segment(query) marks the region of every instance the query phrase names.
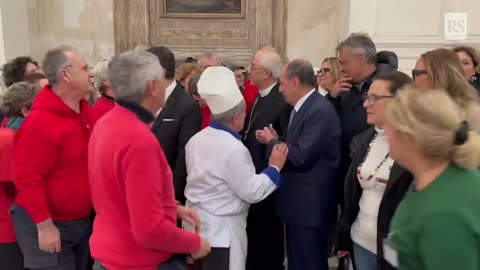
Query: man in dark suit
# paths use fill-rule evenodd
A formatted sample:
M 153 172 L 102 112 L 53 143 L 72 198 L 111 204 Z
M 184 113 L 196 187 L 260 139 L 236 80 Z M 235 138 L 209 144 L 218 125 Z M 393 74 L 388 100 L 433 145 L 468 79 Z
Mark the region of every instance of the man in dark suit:
M 157 56 L 161 65 L 165 70 L 166 94 L 166 105 L 161 109 L 152 126 L 152 131 L 159 141 L 173 174 L 174 187 L 175 191 L 175 198 L 183 204 L 185 203 L 184 191 L 187 177 L 185 159 L 185 146 L 189 139 L 201 129 L 201 113 L 198 105 L 191 96 L 187 94 L 181 84 L 176 82 L 174 78 L 175 74 L 175 58 L 172 52 L 166 47 L 161 46 L 148 49 L 147 51 Z
M 282 186 L 278 191 L 278 197 L 276 201 L 276 211 L 285 222 L 288 260 L 288 270 L 328 270 L 328 226 L 332 217 L 331 212 L 335 204 L 335 188 L 336 174 L 340 160 L 340 145 L 341 141 L 340 122 L 335 110 L 329 101 L 314 90 L 314 72 L 311 63 L 305 60 L 294 60 L 285 67 L 280 78 L 281 85 L 280 90 L 287 102 L 294 107 L 290 114 L 287 130 L 281 140 L 287 144 L 289 150 L 287 162 L 282 172 L 283 181 Z M 276 131 L 271 127 L 267 127 L 262 130 L 257 131 L 257 139 L 262 143 L 267 144 L 267 154 L 269 154 L 274 145 L 280 142 Z
M 275 52 L 260 52 L 256 54 L 252 64 L 250 78 L 252 85 L 260 89 L 259 94 L 256 98 L 253 106 L 246 118 L 243 140 L 251 155 L 257 173 L 261 173 L 264 169 L 268 167 L 268 158 L 265 156 L 266 146 L 258 142 L 255 134 L 256 130 L 262 129 L 271 124 L 278 130 L 279 119 L 281 114 L 289 114 L 289 107 L 279 90 L 279 79 L 283 66 L 281 58 Z M 251 205 L 247 221 L 248 251 L 246 267 L 247 270 L 280 270 L 284 269 L 284 228 L 283 223 L 280 218 L 276 215 L 274 207 L 274 193 L 261 202 Z

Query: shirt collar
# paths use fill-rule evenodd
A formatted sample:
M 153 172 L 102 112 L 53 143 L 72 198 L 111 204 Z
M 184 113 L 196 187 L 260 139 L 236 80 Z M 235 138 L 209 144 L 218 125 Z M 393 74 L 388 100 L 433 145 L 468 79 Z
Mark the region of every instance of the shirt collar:
M 115 99 L 116 103 L 119 105 L 132 112 L 143 122 L 147 124 L 149 124 L 154 121 L 154 117 L 152 113 L 139 104 L 138 103 L 122 99 Z
M 265 89 L 259 91 L 259 95 L 262 97 L 266 97 L 268 95 L 278 82 L 275 82 L 275 83 Z
M 172 80 L 174 81 L 166 88 L 166 92 L 165 101 L 167 101 L 169 97 L 172 93 L 175 88 L 176 88 L 177 84 L 176 80 Z
M 312 95 L 315 90 L 316 89 L 313 89 L 311 90 L 306 94 L 295 104 L 294 108 L 295 112 L 299 112 L 299 111 L 301 107 L 308 98 L 308 97 Z
M 219 130 L 222 130 L 229 133 L 237 139 L 239 140 L 241 139 L 241 135 L 237 132 L 236 132 L 229 128 L 221 124 L 215 122 L 211 122 L 209 126 L 212 128 Z

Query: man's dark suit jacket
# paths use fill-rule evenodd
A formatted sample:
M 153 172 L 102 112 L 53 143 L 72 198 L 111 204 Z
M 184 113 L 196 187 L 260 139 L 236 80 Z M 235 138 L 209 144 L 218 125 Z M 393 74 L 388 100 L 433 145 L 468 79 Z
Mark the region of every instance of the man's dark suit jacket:
M 265 100 L 262 106 L 255 105 L 246 117 L 243 141 L 245 145 L 248 149 L 251 155 L 257 174 L 262 172 L 268 165 L 268 160 L 265 154 L 266 146 L 258 142 L 256 138 L 256 131 L 268 127 L 270 123 L 279 134 L 281 137 L 282 133 L 279 124 L 280 117 L 281 118 L 289 117 L 291 106 L 287 104 L 283 96 L 279 90 L 280 83 L 277 83 L 271 90 L 269 94 L 264 98 Z
M 177 85 L 166 102 L 166 104 L 152 125 L 152 131 L 158 140 L 172 171 L 175 191 L 175 198 L 182 203 L 185 203 L 184 189 L 185 189 L 187 174 L 185 160 L 185 146 L 191 137 L 201 130 L 201 113 L 198 105 L 191 96 L 187 94 L 181 84 L 177 82 Z
M 331 211 L 335 204 L 335 192 L 336 174 L 340 160 L 341 129 L 338 115 L 330 102 L 315 90 L 306 100 L 296 114 L 282 141 L 288 145 L 289 152 L 287 161 L 282 171 L 282 185 L 278 190 L 278 197 L 276 203 L 276 209 L 278 214 L 286 223 L 299 226 L 318 227 L 325 227 L 331 216 Z M 280 141 L 272 140 L 268 145 L 267 153 L 270 154 L 273 148 Z M 281 122 L 288 125 L 288 118 Z

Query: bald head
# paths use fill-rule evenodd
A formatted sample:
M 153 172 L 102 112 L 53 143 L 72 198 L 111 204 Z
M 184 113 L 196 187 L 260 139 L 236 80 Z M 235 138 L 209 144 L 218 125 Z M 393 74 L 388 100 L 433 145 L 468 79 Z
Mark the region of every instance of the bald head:
M 258 51 L 259 52 L 268 52 L 277 53 L 277 51 L 273 46 L 269 45 L 265 45 L 265 46 L 260 47 Z

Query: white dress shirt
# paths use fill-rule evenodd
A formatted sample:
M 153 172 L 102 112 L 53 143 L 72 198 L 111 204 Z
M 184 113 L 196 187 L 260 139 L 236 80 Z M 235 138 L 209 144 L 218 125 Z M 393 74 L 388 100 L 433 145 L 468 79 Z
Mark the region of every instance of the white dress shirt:
M 315 89 L 310 90 L 307 94 L 306 94 L 295 104 L 294 108 L 295 112 L 299 112 L 299 111 L 301 107 L 308 98 L 308 97 L 314 93 Z
M 165 99 L 165 104 L 175 88 L 176 88 L 177 84 L 176 80 L 172 80 L 174 81 L 166 88 Z M 157 118 L 160 113 L 162 109 L 161 107 L 160 110 L 157 111 L 156 116 Z

